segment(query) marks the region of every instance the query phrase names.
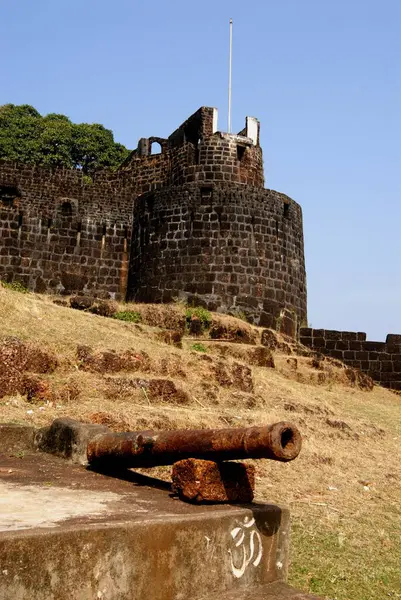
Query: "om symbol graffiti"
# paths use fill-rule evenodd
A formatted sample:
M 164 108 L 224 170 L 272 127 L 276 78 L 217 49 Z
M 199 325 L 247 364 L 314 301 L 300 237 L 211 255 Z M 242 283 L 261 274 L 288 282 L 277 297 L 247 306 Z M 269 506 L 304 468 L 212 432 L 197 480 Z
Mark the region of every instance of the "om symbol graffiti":
M 243 525 L 235 528 L 231 530 L 230 534 L 235 543 L 233 550 L 228 550 L 231 556 L 231 566 L 234 577 L 241 578 L 244 574 L 249 565 L 258 566 L 262 560 L 263 550 L 261 537 L 259 531 L 254 527 L 255 523 L 255 518 L 250 519 L 245 517 Z

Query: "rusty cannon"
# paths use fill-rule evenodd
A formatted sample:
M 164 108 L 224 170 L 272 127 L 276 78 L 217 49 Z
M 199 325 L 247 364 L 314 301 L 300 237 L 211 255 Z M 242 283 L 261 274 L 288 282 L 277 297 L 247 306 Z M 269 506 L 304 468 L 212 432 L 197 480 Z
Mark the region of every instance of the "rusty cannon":
M 300 452 L 302 440 L 299 430 L 293 425 L 287 422 L 280 422 L 271 425 L 259 427 L 224 429 L 197 430 L 148 431 L 99 434 L 90 440 L 87 446 L 87 456 L 90 466 L 109 466 L 131 468 L 170 465 L 186 459 L 197 459 L 218 462 L 240 459 L 258 459 L 263 458 L 286 462 L 295 459 Z

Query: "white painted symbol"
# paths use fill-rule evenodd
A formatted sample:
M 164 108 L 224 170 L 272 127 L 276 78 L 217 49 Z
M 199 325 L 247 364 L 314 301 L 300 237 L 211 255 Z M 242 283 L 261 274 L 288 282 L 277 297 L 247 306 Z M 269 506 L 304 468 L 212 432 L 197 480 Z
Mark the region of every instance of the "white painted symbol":
M 255 523 L 255 518 L 250 519 L 245 517 L 243 525 L 232 529 L 230 533 L 235 545 L 233 550 L 229 549 L 231 557 L 231 566 L 234 577 L 241 578 L 244 574 L 248 566 L 252 564 L 255 568 L 259 565 L 262 559 L 263 551 L 261 536 L 258 530 L 254 527 Z

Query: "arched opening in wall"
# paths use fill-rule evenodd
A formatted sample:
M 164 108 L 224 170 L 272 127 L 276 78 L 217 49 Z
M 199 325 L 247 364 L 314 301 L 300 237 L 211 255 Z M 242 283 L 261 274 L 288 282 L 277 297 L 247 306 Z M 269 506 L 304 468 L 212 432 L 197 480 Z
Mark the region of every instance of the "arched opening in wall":
M 284 202 L 283 205 L 283 214 L 284 218 L 289 218 L 290 208 L 290 204 L 288 202 Z
M 63 202 L 61 205 L 60 209 L 61 213 L 62 216 L 67 217 L 72 216 L 73 212 L 72 204 L 69 202 Z
M 193 145 L 195 150 L 194 161 L 195 164 L 199 164 L 200 160 L 200 143 L 199 124 L 196 122 L 192 122 L 194 123 L 187 124 L 184 130 L 184 141 L 189 143 Z
M 246 146 L 241 145 L 237 145 L 237 159 L 240 163 L 243 160 L 246 152 Z
M 156 142 L 152 142 L 150 146 L 150 154 L 152 155 L 161 154 L 162 152 L 162 148 L 160 143 L 155 141 Z
M 21 194 L 17 187 L 11 186 L 0 186 L 0 201 L 3 206 L 12 208 L 14 205 L 14 201 L 21 196 Z

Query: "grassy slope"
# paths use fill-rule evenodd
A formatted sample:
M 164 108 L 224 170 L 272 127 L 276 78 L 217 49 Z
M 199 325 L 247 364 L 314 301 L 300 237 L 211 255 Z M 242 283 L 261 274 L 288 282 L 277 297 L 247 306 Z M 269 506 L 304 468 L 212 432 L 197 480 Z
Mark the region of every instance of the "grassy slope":
M 257 461 L 257 500 L 273 501 L 290 506 L 292 515 L 292 559 L 290 582 L 305 589 L 336 600 L 376 600 L 401 597 L 401 477 L 400 458 L 401 422 L 401 397 L 377 387 L 369 393 L 329 380 L 317 386 L 312 371 L 308 372 L 306 359 L 299 358 L 296 371 L 286 355 L 275 354 L 276 369 L 252 366 L 254 389 L 252 395 L 231 387 L 220 387 L 213 379 L 208 358 L 219 346 L 204 342 L 208 349 L 206 356 L 191 350 L 194 340 L 185 340 L 181 350 L 157 341 L 155 327 L 129 324 L 56 306 L 47 298 L 8 291 L 0 287 L 0 336 L 17 336 L 55 352 L 61 361 L 58 370 L 47 378 L 56 392 L 52 403 L 31 404 L 20 396 L 0 398 L 0 421 L 28 422 L 43 426 L 57 416 L 66 415 L 84 420 L 106 422 L 115 428 L 232 426 L 259 424 L 289 419 L 299 426 L 304 436 L 303 450 L 299 458 L 291 464 Z M 102 375 L 80 371 L 76 355 L 77 344 L 87 344 L 96 349 L 113 349 L 120 352 L 130 348 L 149 354 L 151 365 L 143 376 L 167 376 L 187 393 L 187 401 L 180 402 L 152 399 L 138 389 L 122 396 L 109 394 Z M 233 359 L 229 356 L 221 361 L 229 367 Z

